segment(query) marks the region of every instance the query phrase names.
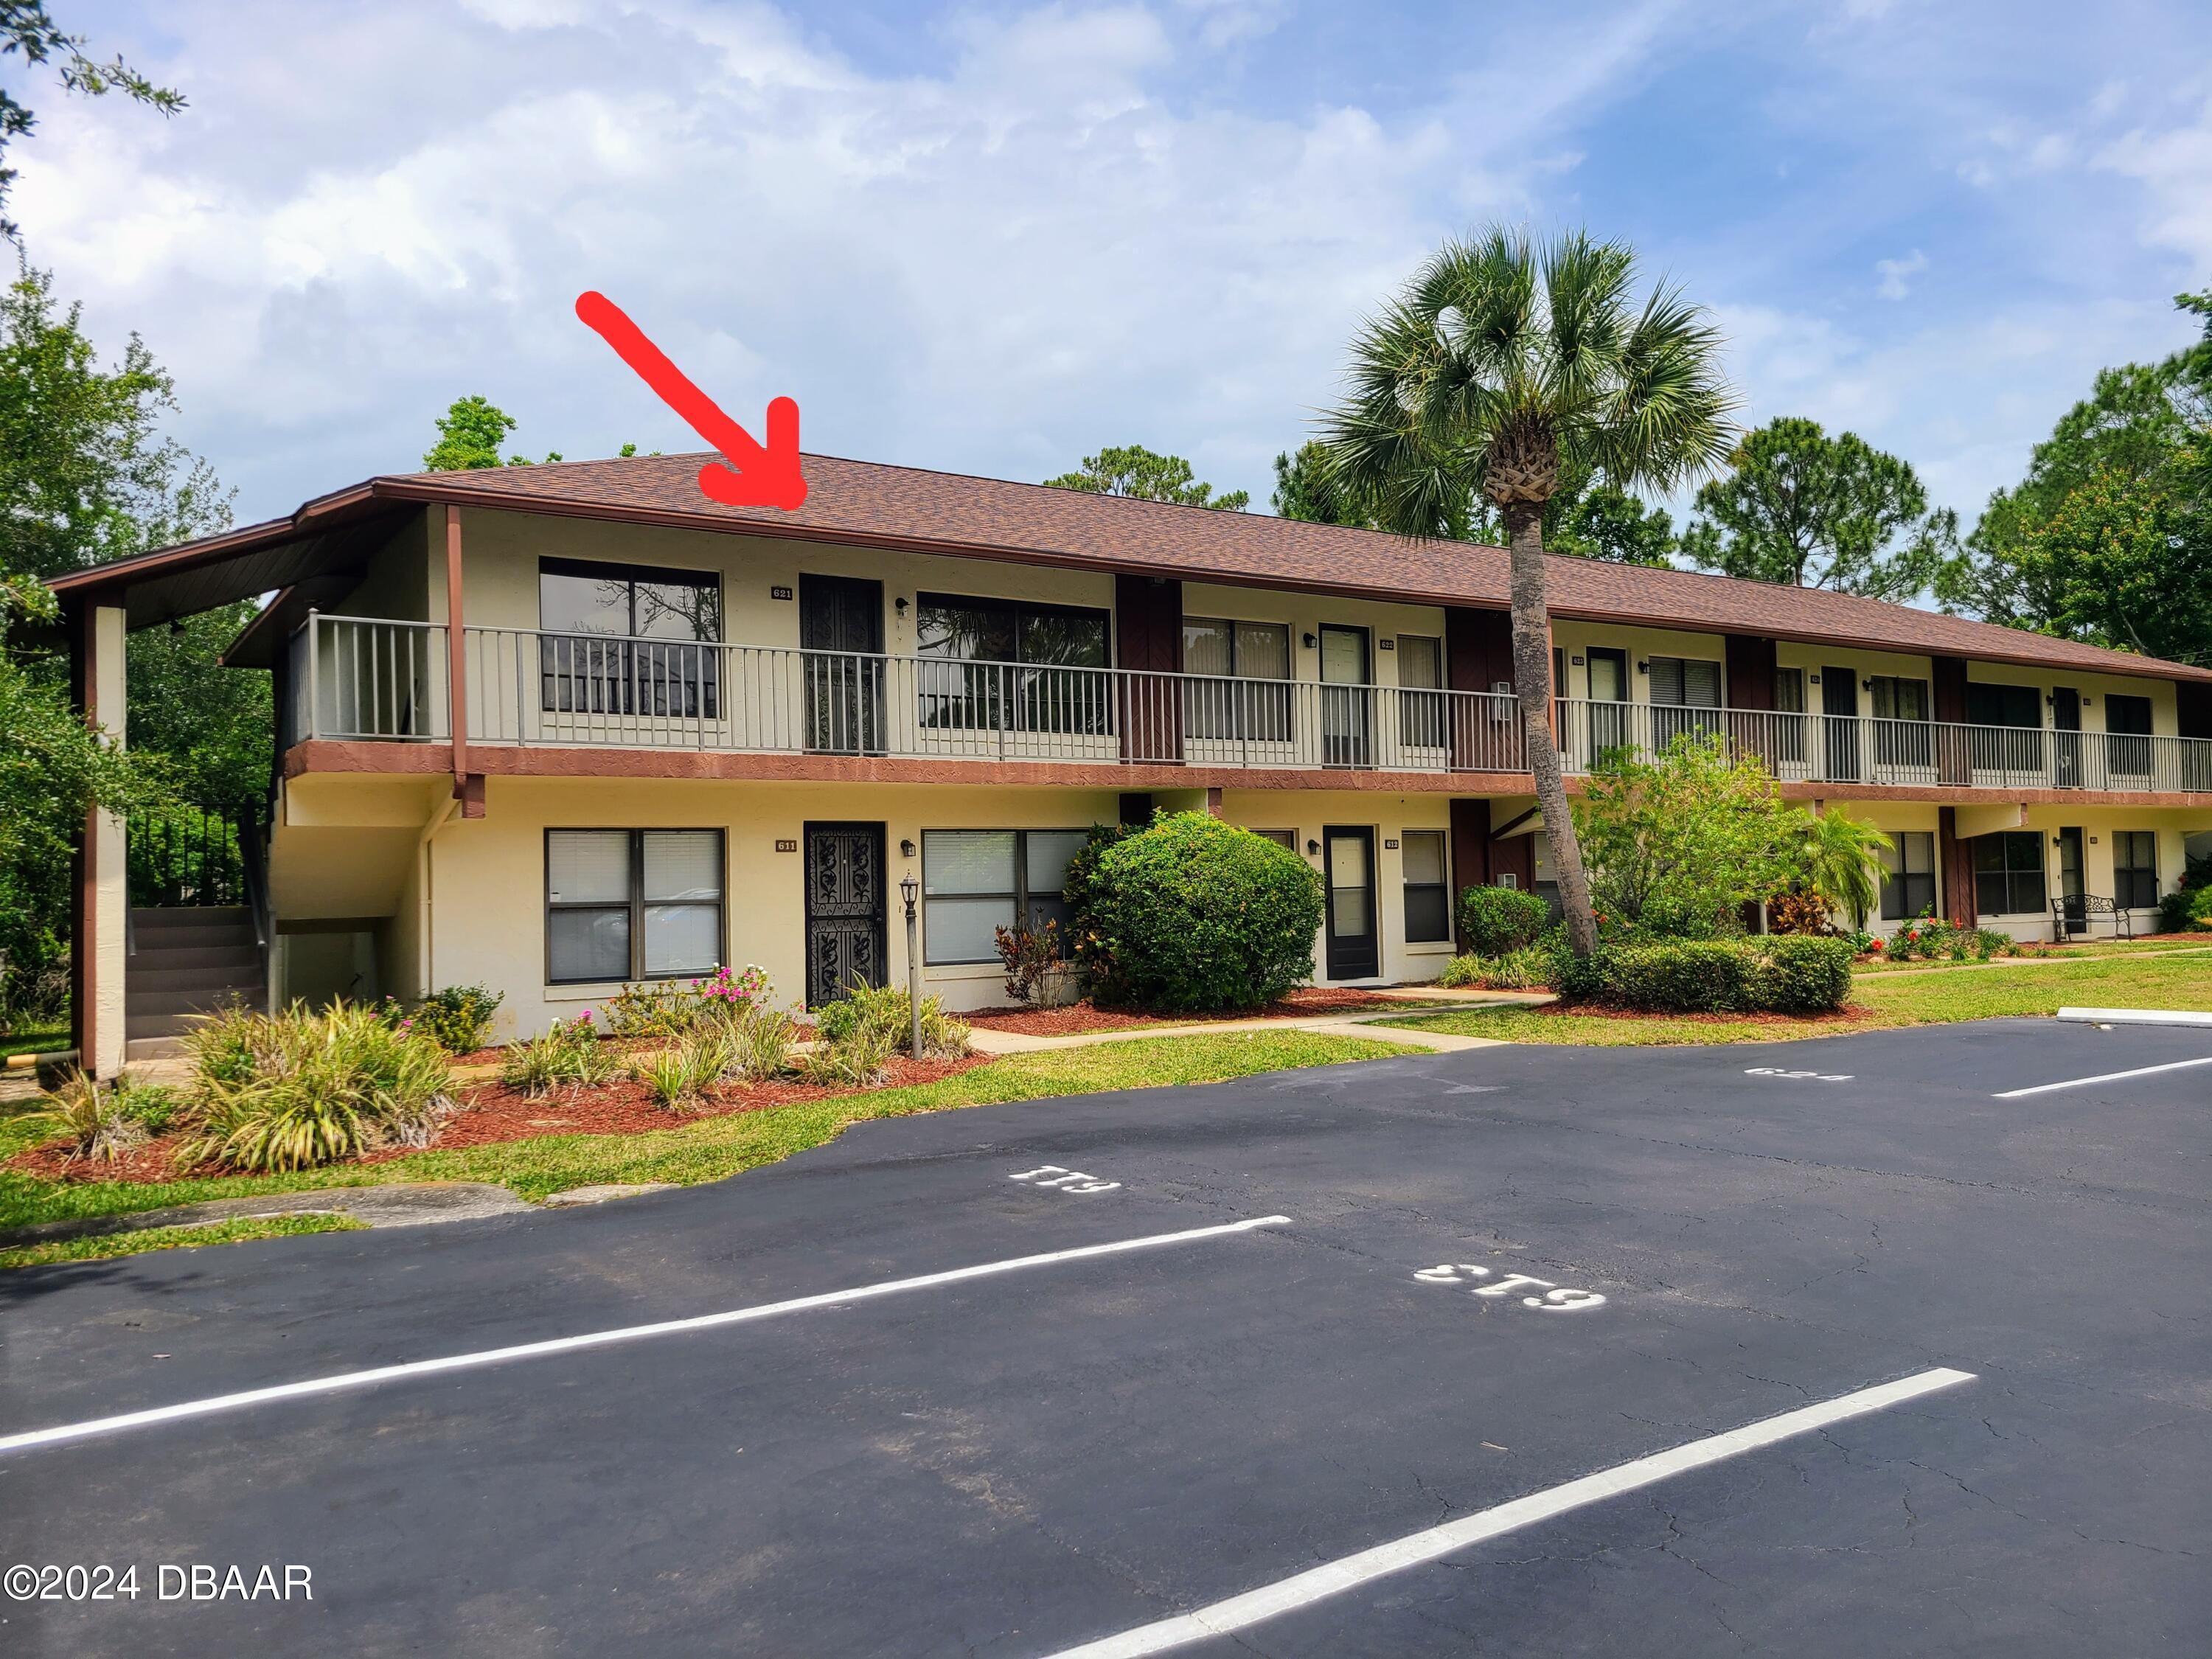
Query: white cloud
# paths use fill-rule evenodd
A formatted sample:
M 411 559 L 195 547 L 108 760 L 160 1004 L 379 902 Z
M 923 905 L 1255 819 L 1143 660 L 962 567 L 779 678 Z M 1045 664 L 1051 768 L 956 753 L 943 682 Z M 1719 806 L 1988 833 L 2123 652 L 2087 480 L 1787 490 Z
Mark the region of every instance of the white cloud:
M 53 100 L 21 159 L 15 214 L 105 340 L 136 327 L 179 379 L 185 440 L 210 454 L 258 514 L 371 471 L 412 465 L 451 398 L 481 392 L 522 418 L 518 445 L 580 455 L 693 441 L 569 313 L 578 290 L 605 290 L 739 417 L 781 393 L 799 398 L 810 447 L 1039 477 L 1104 443 L 1138 441 L 1187 453 L 1217 483 L 1265 494 L 1269 455 L 1299 441 L 1308 410 L 1330 395 L 1352 325 L 1443 234 L 1487 213 L 1525 214 L 1547 117 L 1483 104 L 1392 113 L 1325 106 L 1283 115 L 1172 104 L 1160 90 L 1182 65 L 1162 17 L 1138 5 L 1048 5 L 1006 18 L 963 14 L 939 33 L 940 66 L 868 71 L 767 7 L 569 0 L 556 15 L 506 0 L 471 0 L 467 13 L 416 0 L 311 29 L 287 5 L 203 3 L 163 21 L 191 50 L 170 64 L 119 40 L 191 95 L 192 108 L 167 125 L 127 109 Z M 1592 52 L 1626 73 L 1662 12 L 1650 6 L 1592 37 Z M 1586 62 L 1572 78 L 1585 115 L 1607 76 Z
M 2149 245 L 2173 248 L 2188 258 L 2200 275 L 2212 271 L 2212 97 L 2209 97 L 2175 124 L 2160 131 L 2139 126 L 2109 145 L 2097 157 L 2098 167 L 2139 181 L 2153 205 L 2141 233 Z
M 1910 279 L 1928 270 L 1929 261 L 1923 251 L 1916 248 L 1904 258 L 1879 259 L 1874 265 L 1878 276 L 1877 291 L 1882 298 L 1893 301 L 1903 300 L 1911 290 Z

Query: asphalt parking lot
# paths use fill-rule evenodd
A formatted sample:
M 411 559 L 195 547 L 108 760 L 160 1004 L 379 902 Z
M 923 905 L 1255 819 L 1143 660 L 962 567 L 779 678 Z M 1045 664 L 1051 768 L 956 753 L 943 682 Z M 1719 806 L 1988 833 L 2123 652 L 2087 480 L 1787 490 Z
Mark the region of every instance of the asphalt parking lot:
M 16 1272 L 0 1282 L 0 1562 L 139 1567 L 137 1598 L 0 1603 L 0 1651 L 31 1654 L 2181 1654 L 2212 1648 L 2212 1032 L 2002 1022 L 1699 1050 L 1504 1048 L 870 1124 L 809 1155 L 726 1182 L 585 1210 Z M 158 1600 L 157 1569 L 188 1564 L 310 1569 L 313 1596 Z M 536 1352 L 363 1381 L 349 1376 L 520 1346 Z M 295 1382 L 314 1390 L 195 1407 Z

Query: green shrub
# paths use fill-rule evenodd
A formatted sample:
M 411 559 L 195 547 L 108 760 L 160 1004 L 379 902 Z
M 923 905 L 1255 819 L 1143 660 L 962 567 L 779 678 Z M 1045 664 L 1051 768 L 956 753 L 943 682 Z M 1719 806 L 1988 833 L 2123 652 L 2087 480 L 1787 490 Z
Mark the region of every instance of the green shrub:
M 692 1108 L 736 1066 L 736 1047 L 729 1034 L 708 1030 L 664 1048 L 630 1066 L 632 1078 L 643 1084 L 663 1109 L 678 1110 Z
M 1099 882 L 1100 864 L 1108 851 L 1139 831 L 1141 826 L 1092 824 L 1084 844 L 1071 858 L 1064 872 L 1062 894 L 1070 907 L 1071 921 L 1061 945 L 1069 959 L 1074 963 L 1086 987 L 1094 990 L 1112 979 L 1112 962 L 1095 912 L 1102 890 Z
M 807 1082 L 830 1086 L 868 1087 L 884 1082 L 890 1057 L 897 1051 L 897 1045 L 878 1024 L 855 1024 L 837 1037 L 818 1036 L 801 1062 L 801 1073 Z
M 1483 988 L 1521 990 L 1547 986 L 1551 970 L 1550 954 L 1539 945 L 1531 945 L 1490 957 L 1469 953 L 1455 957 L 1439 977 L 1438 985 L 1449 988 L 1473 987 Z
M 1578 982 L 1591 985 L 1580 994 L 1594 1000 L 1647 1012 L 1728 1013 L 1769 1012 L 1810 1013 L 1838 1010 L 1847 1002 L 1851 983 L 1852 945 L 1845 939 L 1786 935 L 1762 938 L 1651 941 L 1604 947 L 1593 957 Z
M 2212 885 L 2201 885 L 2166 895 L 2160 901 L 2160 932 L 2181 933 L 2212 927 Z
M 764 1004 L 756 1006 L 732 1026 L 728 1037 L 732 1046 L 731 1073 L 749 1083 L 765 1081 L 781 1076 L 791 1069 L 791 1051 L 796 1036 L 794 1023 L 788 1013 Z M 928 1034 L 926 1018 L 925 1042 Z
M 410 1017 L 414 1030 L 432 1038 L 449 1054 L 466 1054 L 485 1047 L 495 1013 L 503 1001 L 503 995 L 480 984 L 442 987 L 416 1006 Z
M 174 1091 L 161 1085 L 140 1083 L 126 1072 L 106 1085 L 75 1069 L 46 1097 L 46 1103 L 33 1116 L 71 1143 L 69 1162 L 82 1158 L 106 1164 L 118 1163 L 152 1136 L 166 1132 L 182 1104 Z
M 1097 939 L 1093 994 L 1103 1000 L 1173 1011 L 1252 1008 L 1276 1000 L 1309 976 L 1323 908 L 1320 878 L 1306 861 L 1277 842 L 1200 813 L 1159 814 L 1152 827 L 1117 841 L 1099 856 L 1088 900 L 1090 922 Z
M 621 1066 L 621 1057 L 611 1044 L 601 1042 L 592 1024 L 589 1010 L 570 1021 L 556 1021 L 544 1036 L 509 1045 L 502 1056 L 500 1081 L 534 1099 L 546 1096 L 557 1088 L 593 1086 L 609 1081 Z
M 1526 890 L 1491 886 L 1469 886 L 1461 892 L 1458 907 L 1459 929 L 1474 955 L 1494 957 L 1537 944 L 1551 924 L 1549 904 L 1541 896 Z
M 181 1164 L 210 1163 L 244 1172 L 276 1172 L 311 1167 L 389 1145 L 422 1146 L 451 1106 L 445 1054 L 428 1036 L 390 1028 L 370 1008 L 343 1004 L 315 1014 L 298 1004 L 275 1017 L 229 1013 L 202 1028 L 198 1079 L 202 1132 L 178 1150 Z
M 911 1003 L 905 987 L 872 988 L 855 985 L 846 995 L 817 1009 L 815 1015 L 817 1036 L 833 1043 L 848 1042 L 857 1037 L 866 1045 L 881 1047 L 884 1054 L 907 1052 L 912 1042 Z M 923 1057 L 961 1057 L 969 1052 L 969 1027 L 944 1012 L 939 996 L 924 997 L 921 1010 Z
M 1852 951 L 1848 940 L 1830 938 L 1789 937 L 1741 941 L 1741 945 L 1761 966 L 1753 983 L 1757 1007 L 1780 1012 L 1812 1013 L 1840 1010 L 1848 1003 L 1852 983 Z

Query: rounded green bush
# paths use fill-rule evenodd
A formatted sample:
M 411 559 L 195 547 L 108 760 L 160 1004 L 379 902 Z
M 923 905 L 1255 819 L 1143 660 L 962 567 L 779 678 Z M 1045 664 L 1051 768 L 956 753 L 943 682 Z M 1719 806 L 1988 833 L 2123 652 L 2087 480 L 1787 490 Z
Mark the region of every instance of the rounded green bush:
M 1494 957 L 1537 944 L 1552 924 L 1547 900 L 1527 890 L 1492 886 L 1469 886 L 1461 892 L 1458 908 L 1459 927 L 1470 951 L 1479 955 Z
M 1275 1000 L 1310 975 L 1315 939 L 1323 919 L 1320 877 L 1301 857 L 1274 842 L 1198 812 L 1159 815 L 1152 825 L 1103 849 L 1091 872 L 1082 923 L 1095 942 L 1090 961 L 1093 994 L 1103 1000 L 1171 1011 L 1254 1008 Z

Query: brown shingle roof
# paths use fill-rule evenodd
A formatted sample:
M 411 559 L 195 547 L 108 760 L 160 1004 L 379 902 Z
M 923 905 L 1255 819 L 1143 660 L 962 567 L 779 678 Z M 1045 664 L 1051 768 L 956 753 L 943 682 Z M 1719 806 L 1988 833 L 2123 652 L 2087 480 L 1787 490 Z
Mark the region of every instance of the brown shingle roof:
M 57 587 L 96 589 L 235 556 L 238 548 L 290 540 L 313 531 L 325 517 L 354 515 L 404 501 L 442 501 L 919 550 L 1436 604 L 1504 608 L 1508 602 L 1508 557 L 1501 549 L 1458 543 L 1419 543 L 1380 532 L 1099 495 L 1031 484 L 809 454 L 803 460 L 811 493 L 798 512 L 729 507 L 707 498 L 695 481 L 708 454 L 607 459 L 469 471 L 381 477 L 303 506 L 291 519 L 63 577 Z M 1555 556 L 1549 561 L 1549 599 L 1555 615 L 2158 678 L 2212 682 L 2211 671 L 1862 598 L 1693 573 Z
M 416 477 L 486 497 L 630 508 L 772 529 L 782 534 L 912 544 L 954 543 L 932 550 L 1005 554 L 1200 580 L 1323 589 L 1346 594 L 1502 608 L 1509 600 L 1508 556 L 1498 548 L 1455 543 L 1419 543 L 1376 532 L 1085 494 L 1056 488 L 808 454 L 804 462 L 811 493 L 798 512 L 724 507 L 704 497 L 695 475 L 711 455 L 662 456 Z M 1563 617 L 1609 619 L 2123 673 L 2212 680 L 2212 672 L 1856 596 L 1699 574 L 1553 556 L 1547 576 L 1552 610 Z

